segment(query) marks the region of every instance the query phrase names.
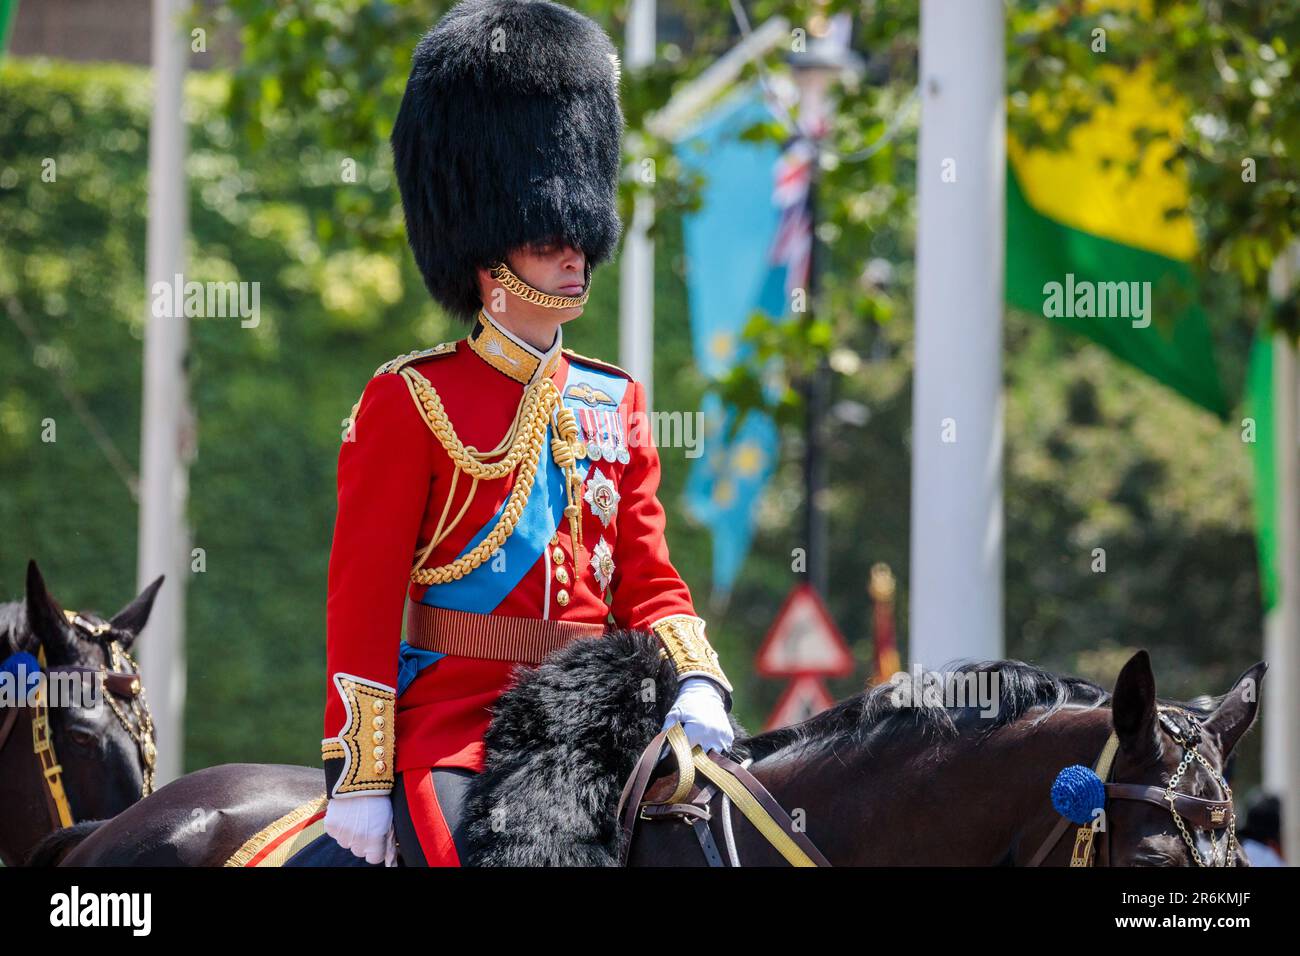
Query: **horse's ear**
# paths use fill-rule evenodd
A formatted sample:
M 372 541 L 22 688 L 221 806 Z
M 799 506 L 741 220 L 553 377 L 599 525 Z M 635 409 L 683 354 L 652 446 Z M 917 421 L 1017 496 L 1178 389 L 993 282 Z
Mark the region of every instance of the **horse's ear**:
M 1204 722 L 1204 729 L 1218 737 L 1221 756 L 1226 759 L 1242 736 L 1254 724 L 1259 708 L 1259 692 L 1267 666 L 1266 662 L 1261 661 L 1251 667 L 1240 676 L 1232 688 L 1222 699 L 1217 709 Z
M 123 631 L 130 635 L 130 640 L 123 642 L 129 647 L 144 628 L 148 620 L 158 592 L 166 575 L 160 575 L 126 606 L 113 616 L 110 623 L 115 631 Z
M 1123 667 L 1117 679 L 1112 696 L 1112 721 L 1122 749 L 1135 756 L 1143 755 L 1158 747 L 1155 683 L 1147 650 L 1139 650 Z
M 13 652 L 24 652 L 35 655 L 39 652 L 40 640 L 31 625 L 31 613 L 29 607 L 31 600 L 33 573 L 38 583 L 39 593 L 44 593 L 44 585 L 34 560 L 29 560 L 26 589 L 26 597 L 23 604 L 22 623 L 8 628 L 8 641 L 6 646 L 0 646 L 0 655 L 6 656 Z
M 29 560 L 26 582 L 26 611 L 32 647 L 26 649 L 34 654 L 38 645 L 45 645 L 48 657 L 52 659 L 57 656 L 56 651 L 68 642 L 67 620 L 62 608 L 49 592 L 35 561 Z

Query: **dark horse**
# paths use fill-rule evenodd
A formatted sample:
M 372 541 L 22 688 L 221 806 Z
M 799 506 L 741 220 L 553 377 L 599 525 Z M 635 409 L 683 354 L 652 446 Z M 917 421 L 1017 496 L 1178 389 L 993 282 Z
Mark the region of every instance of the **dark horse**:
M 1070 764 L 1093 766 L 1113 730 L 1120 743 L 1111 778 L 1116 783 L 1164 787 L 1185 753 L 1170 731 L 1200 726 L 1199 751 L 1209 768 L 1193 762 L 1178 779 L 1178 793 L 1227 799 L 1219 783 L 1225 759 L 1256 718 L 1263 662 L 1247 670 L 1229 693 L 1198 706 L 1158 700 L 1148 654 L 1140 650 L 1123 668 L 1112 691 L 1011 660 L 960 666 L 948 678 L 988 681 L 994 696 L 971 707 L 900 698 L 896 685 L 878 686 L 796 726 L 754 736 L 738 735 L 734 753 L 804 827 L 807 835 L 833 865 L 1027 865 L 1061 819 L 1048 796 L 1058 772 Z M 497 708 L 487 739 L 487 771 L 474 777 L 465 806 L 467 865 L 616 865 L 621 837 L 614 813 L 622 783 L 671 702 L 675 679 L 652 637 L 640 632 L 612 632 L 600 640 L 574 642 L 534 669 L 521 669 Z M 37 849 L 33 865 L 222 865 L 253 836 L 293 812 L 318 807 L 324 791 L 321 772 L 306 768 L 245 764 L 214 767 L 179 779 L 97 828 Z M 1192 865 L 1194 852 L 1167 806 L 1119 798 L 1107 807 L 1102 865 Z M 675 822 L 642 821 L 632 838 L 630 865 L 703 865 L 705 861 L 692 829 Z M 784 861 L 744 817 L 732 812 L 732 832 L 741 865 L 784 865 Z M 1069 832 L 1042 862 L 1064 866 L 1074 841 Z M 650 787 L 648 799 L 663 799 L 675 784 L 670 773 Z M 724 839 L 715 797 L 713 827 L 720 847 Z
M 65 612 L 49 593 L 35 561 L 28 562 L 25 600 L 0 604 L 0 663 L 7 671 L 11 690 L 18 690 L 17 675 L 34 676 L 35 662 L 43 652 L 47 694 L 54 690 L 54 681 L 79 682 L 88 690 L 88 678 L 96 680 L 95 697 L 88 693 L 74 706 L 0 706 L 0 860 L 10 866 L 18 864 L 42 838 L 59 828 L 62 818 L 47 779 L 46 768 L 61 767 L 57 777 L 66 795 L 66 808 L 73 821 L 98 820 L 115 815 L 148 793 L 153 759 L 153 738 L 145 743 L 142 729 L 148 723 L 136 667 L 128 652 L 146 624 L 163 577 L 158 578 L 107 622 L 89 612 Z M 48 742 L 48 747 L 38 746 L 37 737 Z

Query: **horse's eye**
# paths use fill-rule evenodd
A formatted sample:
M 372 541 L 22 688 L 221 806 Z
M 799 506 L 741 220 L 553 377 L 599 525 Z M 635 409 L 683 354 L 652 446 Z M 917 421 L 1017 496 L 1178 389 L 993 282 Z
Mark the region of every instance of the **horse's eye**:
M 83 746 L 91 746 L 95 744 L 97 738 L 93 732 L 80 728 L 72 728 L 69 732 L 69 736 L 74 743 Z

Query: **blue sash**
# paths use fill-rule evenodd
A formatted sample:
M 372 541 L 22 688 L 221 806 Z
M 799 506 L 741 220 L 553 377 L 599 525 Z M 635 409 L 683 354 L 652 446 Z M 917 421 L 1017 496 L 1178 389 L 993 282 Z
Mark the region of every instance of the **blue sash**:
M 510 594 L 548 548 L 550 539 L 562 522 L 567 501 L 564 473 L 552 457 L 550 443 L 553 429 L 548 422 L 533 487 L 514 530 L 501 547 L 500 554 L 490 557 L 461 579 L 429 586 L 421 601 L 432 606 L 478 613 L 490 613 Z M 571 362 L 562 395 L 575 385 L 605 392 L 618 407 L 630 382 L 624 376 Z M 461 556 L 469 552 L 487 537 L 504 512 L 504 503 L 467 544 Z M 579 399 L 567 397 L 562 401 L 577 414 L 579 408 L 587 407 Z M 576 464 L 579 475 L 585 479 L 591 461 L 583 457 Z

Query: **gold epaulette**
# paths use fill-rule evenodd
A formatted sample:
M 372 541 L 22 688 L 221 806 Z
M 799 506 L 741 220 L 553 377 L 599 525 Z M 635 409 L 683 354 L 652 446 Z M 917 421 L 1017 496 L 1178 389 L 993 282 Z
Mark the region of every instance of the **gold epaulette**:
M 372 378 L 391 372 L 398 372 L 411 363 L 435 356 L 452 354 L 456 351 L 457 341 L 441 343 L 431 348 L 416 350 L 400 355 L 381 364 L 373 373 Z M 348 436 L 353 435 L 353 427 L 361 402 L 360 396 L 352 407 L 348 417 L 343 421 L 345 441 L 351 440 Z
M 391 372 L 398 372 L 407 365 L 413 362 L 440 355 L 453 354 L 458 346 L 456 341 L 442 343 L 430 348 L 412 351 L 396 357 L 385 362 L 378 367 L 372 377 Z
M 574 359 L 577 359 L 606 370 L 614 372 L 627 378 L 633 380 L 632 374 L 626 370 L 618 366 L 611 363 L 574 352 L 572 349 L 565 347 L 561 351 Z

